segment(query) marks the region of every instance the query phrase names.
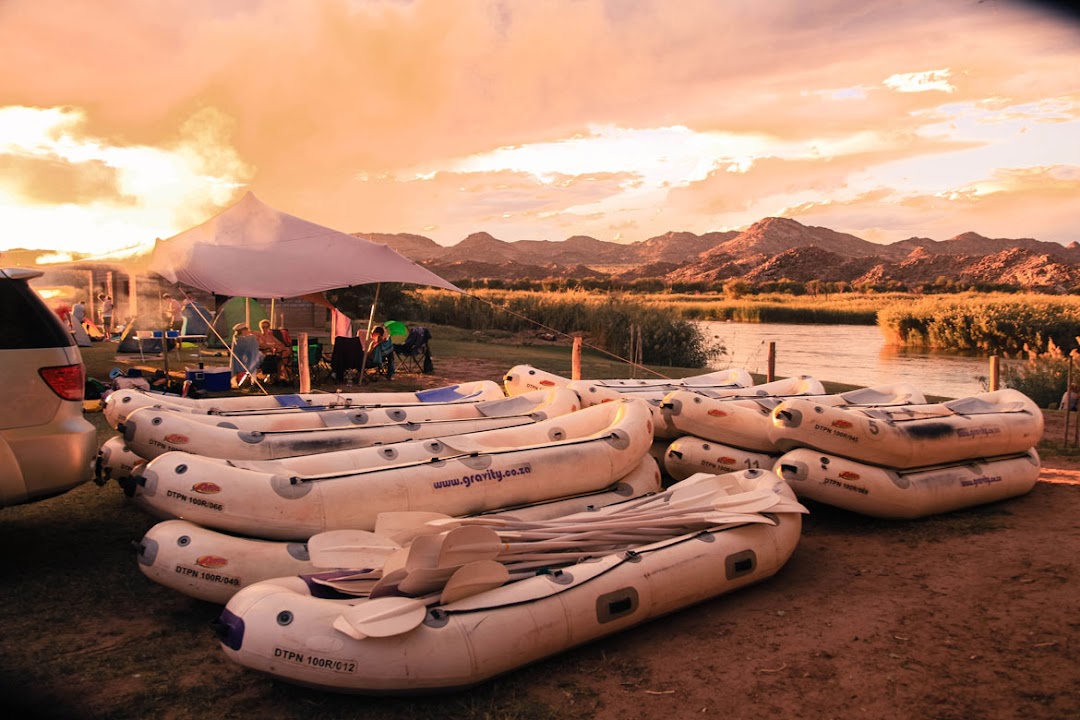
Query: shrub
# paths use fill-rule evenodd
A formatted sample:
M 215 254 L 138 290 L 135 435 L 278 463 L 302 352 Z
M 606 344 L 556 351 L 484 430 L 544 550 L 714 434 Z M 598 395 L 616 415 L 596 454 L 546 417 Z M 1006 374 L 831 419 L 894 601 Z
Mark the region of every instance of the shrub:
M 1026 345 L 1024 349 L 1025 358 L 1020 362 L 1003 364 L 1001 375 L 1003 385 L 1021 391 L 1041 407 L 1051 407 L 1056 408 L 1068 385 L 1071 370 L 1072 381 L 1077 383 L 1080 372 L 1079 353 L 1075 348 L 1068 356 L 1052 340 L 1047 343 L 1047 352 L 1032 350 Z

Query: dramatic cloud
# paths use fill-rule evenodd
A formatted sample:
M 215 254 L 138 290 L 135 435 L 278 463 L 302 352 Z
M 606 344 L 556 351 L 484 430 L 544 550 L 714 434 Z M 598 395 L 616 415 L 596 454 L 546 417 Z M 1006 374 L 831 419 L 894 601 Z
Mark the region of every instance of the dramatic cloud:
M 424 233 L 447 245 L 481 229 L 505 239 L 558 239 L 577 234 L 630 241 L 677 229 L 701 232 L 744 225 L 788 207 L 832 207 L 836 213 L 859 197 L 934 197 L 1012 172 L 1018 183 L 1031 182 L 1030 167 L 1080 166 L 1080 127 L 1075 90 L 1080 34 L 1074 20 L 1030 3 L 857 0 L 742 2 L 639 0 L 467 0 L 178 0 L 63 3 L 53 0 L 7 0 L 0 4 L 0 63 L 13 71 L 0 76 L 0 118 L 13 108 L 38 114 L 17 133 L 0 121 L 0 215 L 7 245 L 35 242 L 59 249 L 105 249 L 174 233 L 207 217 L 249 188 L 275 207 L 347 231 Z M 1034 203 L 1044 195 L 1017 188 L 1010 194 Z M 894 230 L 901 235 L 917 217 L 912 210 Z M 53 140 L 26 144 L 33 133 Z M 1003 232 L 978 224 L 984 235 Z

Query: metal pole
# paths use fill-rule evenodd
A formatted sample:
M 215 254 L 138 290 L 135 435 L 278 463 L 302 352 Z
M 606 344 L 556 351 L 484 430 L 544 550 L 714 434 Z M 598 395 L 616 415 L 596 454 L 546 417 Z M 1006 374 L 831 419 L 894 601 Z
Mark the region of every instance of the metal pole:
M 358 384 L 362 385 L 364 381 L 367 367 L 366 363 L 368 356 L 368 347 L 371 335 L 376 307 L 378 300 L 381 287 L 381 283 L 376 284 L 376 292 L 370 310 L 365 338 L 363 343 L 362 362 L 359 372 Z

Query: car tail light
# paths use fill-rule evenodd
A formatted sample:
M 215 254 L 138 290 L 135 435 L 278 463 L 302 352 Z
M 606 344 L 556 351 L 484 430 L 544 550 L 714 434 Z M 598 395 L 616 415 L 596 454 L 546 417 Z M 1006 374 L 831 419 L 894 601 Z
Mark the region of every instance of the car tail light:
M 84 365 L 80 363 L 71 365 L 40 368 L 38 372 L 50 389 L 64 400 L 80 401 L 84 399 L 85 389 L 85 372 Z

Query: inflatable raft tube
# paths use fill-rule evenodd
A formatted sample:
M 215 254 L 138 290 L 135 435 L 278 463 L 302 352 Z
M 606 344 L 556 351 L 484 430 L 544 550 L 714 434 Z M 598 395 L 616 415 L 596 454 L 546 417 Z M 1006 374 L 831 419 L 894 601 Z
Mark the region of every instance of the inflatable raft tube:
M 267 539 L 305 539 L 318 532 L 333 529 L 372 529 L 380 512 L 424 510 L 460 516 L 603 489 L 631 470 L 647 452 L 653 437 L 649 412 L 641 403 L 626 401 L 572 413 L 569 417 L 588 412 L 595 422 L 590 433 L 568 438 L 564 428 L 552 426 L 552 439 L 540 444 L 491 448 L 462 435 L 445 443 L 460 450 L 460 454 L 364 470 L 304 477 L 233 472 L 228 478 L 190 472 L 187 453 L 168 453 L 148 463 L 140 476 L 129 478 L 136 502 L 155 516 L 183 518 L 207 527 Z
M 1040 472 L 1040 460 L 1035 448 L 1016 455 L 906 470 L 880 467 L 800 447 L 784 454 L 776 461 L 775 468 L 800 498 L 809 499 L 873 517 L 900 519 L 912 519 L 953 511 L 1023 495 L 1034 487 Z
M 485 406 L 468 412 L 468 417 L 458 417 L 458 408 L 445 406 L 398 408 L 366 408 L 319 414 L 325 419 L 328 415 L 336 424 L 300 429 L 257 429 L 259 415 L 242 418 L 172 412 L 159 408 L 141 408 L 132 412 L 120 426 L 125 441 L 132 451 L 149 460 L 171 450 L 228 459 L 265 460 L 391 443 L 519 426 L 570 413 L 578 409 L 579 400 L 571 390 L 558 389 L 550 392 L 473 404 Z
M 437 601 L 406 631 L 383 636 L 343 631 L 344 613 L 363 612 L 365 603 L 380 602 L 361 598 L 350 606 L 335 600 L 312 597 L 294 582 L 261 582 L 241 590 L 226 604 L 217 626 L 225 655 L 242 666 L 300 685 L 348 693 L 404 694 L 465 688 L 577 646 L 769 578 L 783 566 L 797 546 L 802 520 L 796 512 L 776 513 L 775 525 L 747 524 L 684 535 L 536 575 L 444 604 Z M 770 471 L 752 470 L 740 474 L 739 482 L 748 488 L 774 488 L 776 493 L 792 494 L 785 484 Z
M 220 532 L 184 520 L 167 520 L 152 526 L 136 546 L 138 567 L 148 579 L 190 597 L 223 605 L 240 589 L 260 581 L 283 576 L 311 574 L 321 570 L 312 564 L 305 542 L 272 541 L 238 536 Z M 651 458 L 645 457 L 631 472 L 611 486 L 600 491 L 486 514 L 491 517 L 510 517 L 523 520 L 541 520 L 603 507 L 660 491 L 659 470 Z
M 790 399 L 779 404 L 773 411 L 771 436 L 778 448 L 785 451 L 798 447 L 806 447 L 879 466 L 906 469 L 1023 452 L 1037 444 L 1043 434 L 1043 417 L 1040 408 L 1024 394 L 1014 389 L 1006 389 L 941 403 L 870 408 L 850 406 L 825 406 L 812 400 Z
M 772 433 L 773 411 L 780 402 L 798 395 L 815 395 L 806 399 L 823 406 L 873 405 L 873 406 L 910 404 L 914 398 L 923 403 L 923 396 L 910 386 L 883 386 L 879 388 L 866 388 L 839 394 L 825 395 L 823 386 L 818 381 L 805 381 L 799 386 L 769 388 L 773 392 L 757 397 L 746 397 L 742 394 L 722 396 L 710 395 L 704 392 L 682 390 L 669 393 L 659 405 L 659 412 L 663 417 L 665 426 L 672 429 L 679 435 L 689 435 L 761 453 L 781 454 Z M 747 390 L 765 388 L 769 386 L 758 386 Z
M 806 376 L 800 376 L 749 387 L 736 386 L 683 388 L 672 385 L 656 386 L 626 392 L 621 389 L 599 385 L 592 381 L 575 381 L 566 386 L 578 394 L 583 408 L 623 397 L 633 397 L 647 402 L 652 410 L 655 437 L 662 439 L 676 438 L 687 433 L 671 424 L 669 414 L 664 412 L 663 404 L 672 392 L 694 393 L 713 398 L 759 398 L 823 393 L 824 389 L 820 382 Z
M 147 461 L 132 451 L 125 442 L 122 436 L 113 436 L 105 441 L 99 449 L 94 465 L 95 475 L 95 482 L 99 485 L 105 485 L 110 479 L 119 481 L 129 477 Z
M 680 481 L 698 473 L 722 474 L 757 468 L 772 470 L 780 455 L 743 449 L 691 436 L 684 436 L 671 442 L 668 447 L 663 459 L 664 471 L 675 480 Z
M 552 440 L 584 437 L 595 431 L 602 417 L 596 413 L 578 412 L 526 425 L 460 435 L 393 443 L 376 446 L 290 457 L 272 460 L 248 460 L 226 459 L 172 452 L 155 459 L 159 467 L 170 454 L 176 463 L 182 464 L 187 475 L 201 480 L 210 479 L 218 484 L 255 482 L 251 474 L 260 474 L 262 482 L 269 483 L 276 476 L 304 479 L 363 472 L 374 469 L 455 456 L 471 452 L 499 451 L 507 447 L 541 444 Z M 138 480 L 129 478 L 119 483 L 129 497 L 135 497 L 139 485 Z M 166 514 L 158 517 L 167 518 L 174 516 Z
M 483 380 L 412 392 L 317 393 L 239 396 L 200 399 L 161 394 L 132 389 L 119 390 L 111 394 L 106 402 L 104 411 L 106 419 L 114 429 L 134 409 L 145 406 L 166 408 L 178 411 L 204 414 L 279 411 L 299 412 L 313 410 L 368 406 L 385 407 L 390 405 L 430 403 L 471 402 L 500 399 L 505 396 L 499 384 L 489 380 Z
M 654 379 L 603 379 L 587 381 L 602 387 L 608 387 L 626 392 L 660 390 L 666 387 L 673 389 L 684 387 L 746 387 L 753 384 L 752 376 L 744 369 L 730 369 L 677 379 L 658 378 Z M 541 389 L 566 386 L 573 381 L 569 378 L 544 371 L 528 365 L 519 365 L 512 368 L 504 377 L 504 385 L 507 395 L 512 396 Z

